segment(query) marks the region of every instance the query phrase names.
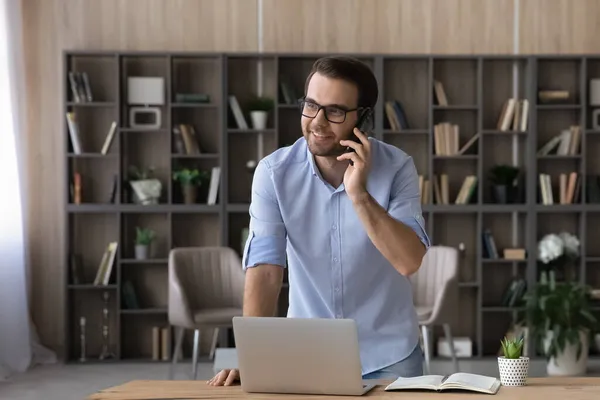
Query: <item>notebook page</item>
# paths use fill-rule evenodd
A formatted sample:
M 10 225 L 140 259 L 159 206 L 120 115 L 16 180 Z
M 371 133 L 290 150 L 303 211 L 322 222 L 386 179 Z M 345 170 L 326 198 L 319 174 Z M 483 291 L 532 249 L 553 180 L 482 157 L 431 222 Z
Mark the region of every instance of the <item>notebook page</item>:
M 400 377 L 390 384 L 386 389 L 404 388 L 438 388 L 441 383 L 444 376 L 438 375 L 423 375 L 425 376 L 411 377 Z
M 456 386 L 467 387 L 482 388 L 480 389 L 490 390 L 492 389 L 497 380 L 496 378 L 482 375 L 466 373 L 455 373 L 448 377 L 448 378 L 444 383 L 444 385 L 456 387 Z

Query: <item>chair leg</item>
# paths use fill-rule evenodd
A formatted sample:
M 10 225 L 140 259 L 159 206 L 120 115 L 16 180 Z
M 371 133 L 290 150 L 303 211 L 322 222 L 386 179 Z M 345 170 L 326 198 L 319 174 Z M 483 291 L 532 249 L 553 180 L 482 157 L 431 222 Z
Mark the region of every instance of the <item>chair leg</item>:
M 214 360 L 214 357 L 216 349 L 218 343 L 219 335 L 219 328 L 217 327 L 215 328 L 214 328 L 212 344 L 211 343 L 211 348 L 209 356 L 210 361 Z
M 429 374 L 431 373 L 430 364 L 430 359 L 431 355 L 430 350 L 430 345 L 429 330 L 428 326 L 424 325 L 421 326 L 421 327 L 423 343 L 424 348 L 425 368 L 425 374 Z
M 175 347 L 169 373 L 169 378 L 170 380 L 174 379 L 174 370 L 177 363 L 180 358 L 181 358 L 182 346 L 185 330 L 183 327 L 175 327 L 176 340 Z
M 452 335 L 450 325 L 447 323 L 443 323 L 443 327 L 445 334 L 446 339 L 449 345 L 453 362 L 454 369 L 455 373 L 459 371 L 458 360 L 457 358 L 455 349 Z
M 198 359 L 200 343 L 200 331 L 199 329 L 195 329 L 194 334 L 193 356 L 193 361 L 192 372 L 193 380 L 196 380 L 197 376 L 197 371 Z

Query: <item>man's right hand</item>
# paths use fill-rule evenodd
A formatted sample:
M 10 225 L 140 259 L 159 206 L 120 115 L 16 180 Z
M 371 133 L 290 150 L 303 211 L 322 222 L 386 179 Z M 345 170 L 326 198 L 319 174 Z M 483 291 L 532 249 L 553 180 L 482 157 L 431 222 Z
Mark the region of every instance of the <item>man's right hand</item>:
M 236 369 L 224 369 L 207 382 L 208 385 L 215 386 L 230 386 L 234 384 L 234 382 L 239 381 L 239 371 Z

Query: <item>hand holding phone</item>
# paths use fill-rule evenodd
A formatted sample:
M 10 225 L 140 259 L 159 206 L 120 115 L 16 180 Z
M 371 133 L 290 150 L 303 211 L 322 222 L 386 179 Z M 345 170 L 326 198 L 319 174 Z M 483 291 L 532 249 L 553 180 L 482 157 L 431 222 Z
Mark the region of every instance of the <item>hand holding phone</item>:
M 366 135 L 368 136 L 368 131 L 370 120 L 372 113 L 372 111 L 369 107 L 361 112 L 357 121 L 355 128 L 357 128 Z M 362 143 L 359 138 L 353 132 L 348 139 L 360 144 Z M 356 151 L 351 147 L 347 146 L 346 153 Z M 350 165 L 354 165 L 351 159 L 350 161 Z

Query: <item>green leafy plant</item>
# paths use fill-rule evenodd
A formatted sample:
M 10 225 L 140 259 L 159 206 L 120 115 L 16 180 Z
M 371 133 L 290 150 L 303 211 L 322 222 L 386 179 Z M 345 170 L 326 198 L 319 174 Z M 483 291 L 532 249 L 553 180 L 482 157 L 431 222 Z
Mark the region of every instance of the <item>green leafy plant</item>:
M 514 181 L 518 177 L 520 170 L 519 168 L 514 166 L 501 164 L 502 165 L 497 165 L 491 168 L 489 172 L 489 178 L 492 183 L 496 185 L 501 185 L 512 186 Z
M 193 169 L 183 168 L 173 173 L 173 180 L 178 181 L 183 185 L 201 185 L 208 177 L 208 173 L 205 171 L 201 171 L 197 169 Z
M 582 348 L 581 333 L 591 335 L 598 327 L 598 322 L 591 309 L 589 288 L 574 281 L 556 282 L 554 278 L 554 274 L 550 274 L 550 280 L 548 280 L 545 270 L 540 280 L 524 297 L 526 304 L 526 316 L 537 344 L 542 346 L 542 351 L 548 360 L 562 352 L 568 344 L 576 345 L 578 360 L 582 352 L 588 350 Z M 546 349 L 543 342 L 550 339 Z M 548 335 L 549 330 L 553 333 Z
M 128 167 L 129 178 L 131 181 L 142 180 L 150 179 L 154 177 L 155 167 L 151 166 L 146 168 L 139 168 L 134 165 Z
M 505 337 L 501 342 L 502 350 L 503 348 L 504 357 L 508 359 L 517 359 L 521 357 L 524 343 L 524 339 L 522 336 L 518 339 L 509 339 Z
M 136 227 L 136 234 L 135 243 L 138 245 L 150 245 L 155 238 L 156 236 L 155 232 L 151 229 L 145 228 Z
M 247 106 L 250 111 L 268 111 L 274 108 L 274 100 L 269 97 L 259 96 L 255 96 L 248 101 Z

